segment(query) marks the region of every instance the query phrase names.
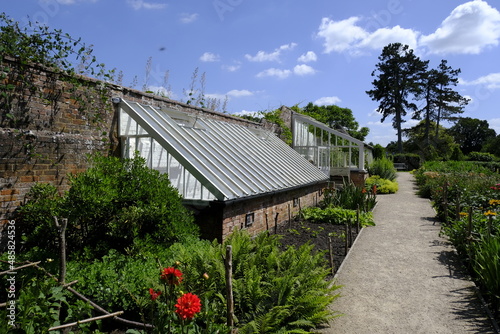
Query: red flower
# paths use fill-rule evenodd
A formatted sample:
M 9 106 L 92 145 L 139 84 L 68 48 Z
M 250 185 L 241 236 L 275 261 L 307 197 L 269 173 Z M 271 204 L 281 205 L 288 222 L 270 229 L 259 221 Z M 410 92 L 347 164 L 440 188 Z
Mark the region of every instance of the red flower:
M 183 275 L 181 271 L 172 267 L 167 267 L 169 268 L 164 268 L 161 274 L 160 279 L 165 280 L 171 285 L 179 285 L 183 279 L 182 275 Z
M 175 312 L 184 320 L 191 320 L 195 315 L 197 313 L 201 311 L 201 303 L 199 297 L 196 295 L 191 293 L 187 293 L 178 298 L 177 301 L 176 308 Z
M 377 185 L 375 185 L 377 184 L 373 185 L 372 192 L 375 196 L 377 193 Z
M 153 301 L 157 299 L 162 293 L 161 291 L 153 291 L 155 290 L 151 288 L 150 287 L 149 292 L 151 296 L 151 300 Z

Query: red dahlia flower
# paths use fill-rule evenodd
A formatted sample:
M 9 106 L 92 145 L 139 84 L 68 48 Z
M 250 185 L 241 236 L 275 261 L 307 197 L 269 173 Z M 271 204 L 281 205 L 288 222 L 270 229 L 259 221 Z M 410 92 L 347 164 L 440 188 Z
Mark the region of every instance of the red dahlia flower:
M 160 278 L 163 280 L 167 281 L 168 284 L 173 285 L 179 285 L 183 279 L 183 275 L 181 271 L 172 267 L 167 267 L 169 268 L 164 268 L 161 274 Z
M 154 291 L 154 289 L 150 288 L 149 291 L 151 298 L 152 301 L 156 300 L 162 293 L 161 291 Z
M 175 312 L 180 316 L 182 320 L 191 320 L 195 315 L 197 313 L 201 311 L 201 303 L 199 297 L 196 295 L 191 293 L 187 293 L 178 298 L 177 301 L 176 308 Z

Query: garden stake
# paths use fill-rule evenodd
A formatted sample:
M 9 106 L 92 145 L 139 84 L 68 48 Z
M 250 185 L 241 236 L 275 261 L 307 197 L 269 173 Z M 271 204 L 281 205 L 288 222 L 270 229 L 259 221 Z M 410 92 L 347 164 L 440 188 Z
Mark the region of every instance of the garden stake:
M 275 227 L 274 225 L 275 230 L 275 234 L 277 234 L 278 226 L 278 219 L 279 213 L 276 213 L 275 218 Z
M 226 251 L 226 259 L 225 263 L 226 271 L 226 281 L 227 303 L 227 323 L 228 327 L 232 330 L 234 325 L 234 305 L 232 285 L 232 246 L 227 244 Z
M 330 264 L 332 273 L 333 276 L 335 272 L 334 267 L 334 261 L 333 246 L 332 237 L 330 236 L 328 236 L 329 255 Z
M 473 211 L 472 206 L 470 206 L 468 212 L 468 239 L 469 243 L 470 243 L 472 235 L 472 215 Z
M 359 232 L 360 226 L 360 208 L 358 203 L 357 207 L 356 216 L 356 234 L 360 233 Z
M 268 232 L 269 228 L 268 219 L 268 215 L 266 211 L 265 215 L 266 229 Z
M 61 224 L 59 224 L 58 218 L 55 216 L 53 216 L 55 225 L 57 228 L 59 233 L 60 255 L 60 262 L 59 283 L 62 285 L 66 284 L 65 283 L 66 269 L 66 246 L 65 233 L 68 219 L 67 218 L 63 218 Z
M 348 226 L 346 222 L 345 229 L 345 255 L 347 255 L 348 251 Z
M 457 193 L 456 206 L 456 220 L 459 220 L 461 210 L 460 205 L 460 192 Z
M 445 182 L 443 186 L 443 192 L 444 216 L 444 223 L 446 224 L 448 221 L 448 206 L 447 191 L 447 187 L 448 185 L 446 181 Z
M 289 228 L 291 228 L 292 221 L 291 218 L 291 212 L 290 203 L 288 203 L 288 216 Z
M 111 317 L 115 317 L 124 313 L 123 311 L 119 311 L 117 312 L 116 312 L 100 316 L 90 318 L 79 321 L 58 326 L 49 328 L 48 331 L 52 331 L 61 329 L 74 326 L 85 323 L 99 320 Z

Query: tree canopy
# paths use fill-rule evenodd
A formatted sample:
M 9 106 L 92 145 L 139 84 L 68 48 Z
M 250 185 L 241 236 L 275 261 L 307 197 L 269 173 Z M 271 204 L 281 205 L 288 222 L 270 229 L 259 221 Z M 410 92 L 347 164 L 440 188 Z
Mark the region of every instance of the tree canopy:
M 310 102 L 303 109 L 298 111 L 313 118 L 320 122 L 326 124 L 333 129 L 345 129 L 351 137 L 364 141 L 370 130 L 366 127 L 359 127 L 359 123 L 355 119 L 351 110 L 347 108 L 343 108 L 335 105 L 322 106 L 318 106 Z
M 418 109 L 416 104 L 409 97 L 421 94 L 422 88 L 420 84 L 422 76 L 426 69 L 428 62 L 420 60 L 407 45 L 403 45 L 400 43 L 392 43 L 383 48 L 381 55 L 378 58 L 380 62 L 376 64 L 376 68 L 371 74 L 377 78 L 372 82 L 374 89 L 365 92 L 374 100 L 379 103 L 378 110 L 382 115 L 382 123 L 389 116 L 393 116 L 393 127 L 397 130 L 398 140 L 398 151 L 402 153 L 402 128 L 401 126 L 408 111 L 414 112 Z
M 455 125 L 447 131 L 453 136 L 456 143 L 459 144 L 461 149 L 464 154 L 468 154 L 472 152 L 480 152 L 485 144 L 495 138 L 496 134 L 495 130 L 489 128 L 489 125 L 487 121 L 468 117 L 458 119 Z

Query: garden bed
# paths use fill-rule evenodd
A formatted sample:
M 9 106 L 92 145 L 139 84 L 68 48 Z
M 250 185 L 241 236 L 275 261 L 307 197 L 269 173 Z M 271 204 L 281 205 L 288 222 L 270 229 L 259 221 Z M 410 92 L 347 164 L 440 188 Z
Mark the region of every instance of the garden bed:
M 346 242 L 344 237 L 345 233 L 345 225 L 336 225 L 328 223 L 314 223 L 302 220 L 293 220 L 292 222 L 279 226 L 276 232 L 282 236 L 281 242 L 284 249 L 289 246 L 294 246 L 298 247 L 309 242 L 314 245 L 314 251 L 324 251 L 327 264 L 330 260 L 329 251 L 329 236 L 332 236 L 331 240 L 334 266 L 332 276 L 336 273 L 346 256 Z M 356 239 L 357 235 L 356 228 L 351 228 L 352 242 Z

